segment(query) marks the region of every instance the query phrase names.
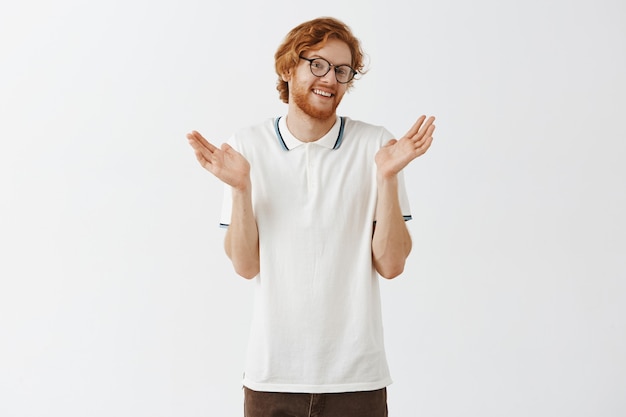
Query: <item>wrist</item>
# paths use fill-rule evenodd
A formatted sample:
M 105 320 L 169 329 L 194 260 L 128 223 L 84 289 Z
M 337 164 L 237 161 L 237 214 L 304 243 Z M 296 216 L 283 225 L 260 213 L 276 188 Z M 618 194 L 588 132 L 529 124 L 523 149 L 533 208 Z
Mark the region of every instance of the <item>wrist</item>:
M 376 179 L 379 186 L 384 185 L 386 185 L 397 186 L 398 182 L 398 178 L 397 173 L 389 172 L 383 172 L 379 170 L 378 169 Z
M 231 187 L 233 191 L 233 193 L 241 193 L 245 194 L 250 192 L 251 190 L 251 181 L 249 177 L 247 179 L 242 182 L 236 185 L 231 185 Z

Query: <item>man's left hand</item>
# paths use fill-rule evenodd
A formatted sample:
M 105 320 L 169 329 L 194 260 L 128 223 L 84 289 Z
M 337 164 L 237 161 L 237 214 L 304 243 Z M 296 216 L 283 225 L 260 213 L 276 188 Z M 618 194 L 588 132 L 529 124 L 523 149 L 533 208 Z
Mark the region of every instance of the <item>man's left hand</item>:
M 425 115 L 422 115 L 405 135 L 400 140 L 392 139 L 379 150 L 375 156 L 375 160 L 380 178 L 389 178 L 396 175 L 413 160 L 426 152 L 432 143 L 432 135 L 435 129 L 434 121 L 435 117 L 431 116 L 427 120 Z

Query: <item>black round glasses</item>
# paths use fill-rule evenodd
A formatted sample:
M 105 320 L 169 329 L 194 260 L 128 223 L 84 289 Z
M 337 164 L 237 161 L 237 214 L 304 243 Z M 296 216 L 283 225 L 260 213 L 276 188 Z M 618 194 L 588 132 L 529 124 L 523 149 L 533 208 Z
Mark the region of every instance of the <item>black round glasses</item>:
M 307 58 L 300 56 L 300 59 L 307 60 L 310 64 L 310 69 L 312 74 L 317 77 L 324 77 L 329 72 L 332 67 L 334 69 L 336 81 L 343 84 L 349 83 L 353 79 L 356 74 L 356 71 L 348 65 L 333 65 L 323 58 Z

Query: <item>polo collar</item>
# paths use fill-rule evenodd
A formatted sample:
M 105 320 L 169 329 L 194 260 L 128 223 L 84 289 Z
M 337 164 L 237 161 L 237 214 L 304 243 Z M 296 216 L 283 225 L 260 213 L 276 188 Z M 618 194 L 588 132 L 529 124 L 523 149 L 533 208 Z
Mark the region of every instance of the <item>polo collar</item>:
M 326 135 L 316 141 L 312 142 L 325 148 L 335 150 L 339 148 L 342 142 L 343 138 L 345 123 L 345 117 L 337 117 L 337 121 Z M 286 118 L 280 117 L 276 117 L 274 124 L 276 135 L 280 145 L 284 150 L 288 151 L 306 143 L 299 140 L 291 134 L 286 124 Z

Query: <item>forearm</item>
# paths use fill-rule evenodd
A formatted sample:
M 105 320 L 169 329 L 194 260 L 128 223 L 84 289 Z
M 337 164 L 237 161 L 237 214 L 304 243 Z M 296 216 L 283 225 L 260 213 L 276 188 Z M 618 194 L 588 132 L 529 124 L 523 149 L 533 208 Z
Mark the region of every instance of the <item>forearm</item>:
M 377 215 L 372 242 L 372 254 L 374 266 L 380 275 L 389 279 L 394 278 L 403 272 L 406 259 L 411 251 L 412 243 L 411 238 L 406 226 L 401 210 L 398 195 L 398 180 L 396 175 L 386 178 L 378 178 L 377 182 L 378 188 Z
M 225 241 L 225 250 L 228 257 L 230 258 L 236 272 L 241 276 L 248 279 L 254 278 L 259 273 L 259 243 L 257 226 L 252 207 L 251 192 L 251 187 L 249 185 L 243 189 L 237 189 L 233 188 L 232 196 L 233 200 L 232 208 L 231 221 L 226 234 Z

